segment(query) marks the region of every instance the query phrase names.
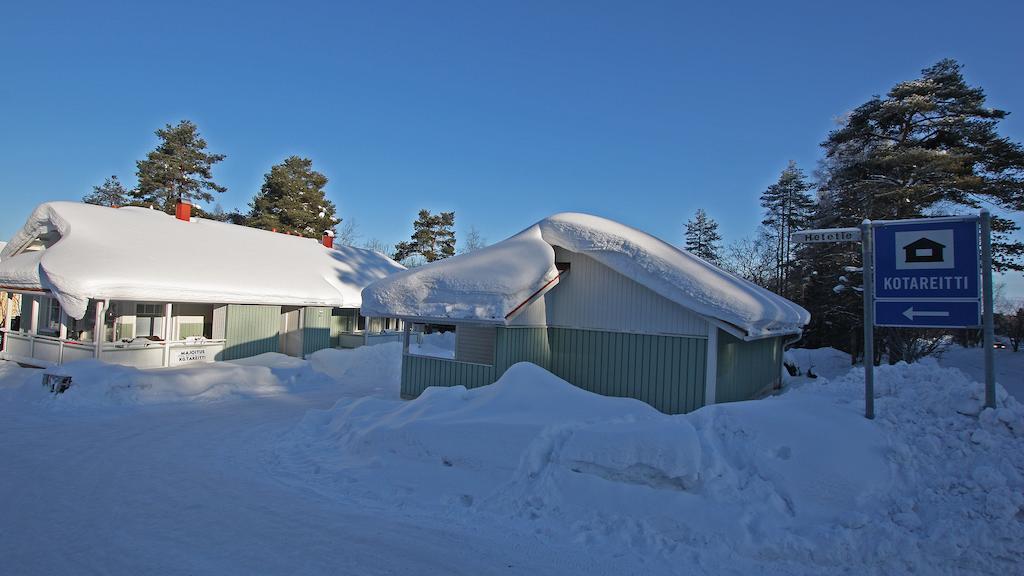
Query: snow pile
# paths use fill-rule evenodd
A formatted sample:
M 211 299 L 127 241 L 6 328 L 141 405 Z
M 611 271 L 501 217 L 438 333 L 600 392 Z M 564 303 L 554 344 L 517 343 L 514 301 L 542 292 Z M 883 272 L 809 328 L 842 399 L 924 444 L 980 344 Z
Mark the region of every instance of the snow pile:
M 978 571 L 1013 573 L 1024 564 L 1024 454 L 1024 406 L 997 385 L 997 409 L 983 409 L 984 388 L 956 369 L 940 367 L 934 359 L 927 359 L 915 365 L 882 366 L 876 369 L 876 421 L 888 442 L 886 454 L 898 483 L 887 496 L 882 520 L 889 521 L 893 538 L 889 545 L 898 548 L 910 548 L 951 573 Z M 849 396 L 863 393 L 863 369 L 855 369 L 828 385 Z
M 629 424 L 621 424 L 623 431 L 635 426 L 638 420 L 668 418 L 644 403 L 627 399 L 609 399 L 588 393 L 529 363 L 513 365 L 495 384 L 471 390 L 460 387 L 427 389 L 416 401 L 394 402 L 373 398 L 343 399 L 329 411 L 310 413 L 304 425 L 305 430 L 318 436 L 325 432 L 330 442 L 342 447 L 352 458 L 375 459 L 384 453 L 421 462 L 491 471 L 498 470 L 513 471 L 520 465 L 520 457 L 543 431 L 555 428 L 571 430 L 589 423 L 628 418 Z M 591 431 L 576 441 L 565 462 L 589 462 L 613 468 L 641 463 L 652 466 L 676 461 L 660 451 L 679 449 L 674 443 L 656 442 L 628 456 L 622 453 L 601 460 L 616 449 L 616 442 L 603 432 Z M 634 438 L 627 433 L 617 441 L 638 444 L 637 440 L 650 437 L 647 433 Z M 608 441 L 611 448 L 594 450 L 595 442 Z
M 84 360 L 69 363 L 47 372 L 72 376 L 72 386 L 65 392 L 50 399 L 52 406 L 69 409 L 78 409 L 88 406 L 113 406 L 191 402 L 209 402 L 241 397 L 283 394 L 287 389 L 269 367 L 254 365 L 247 366 L 226 362 L 214 363 L 184 368 L 143 370 L 128 366 L 113 365 L 94 360 Z
M 562 474 L 584 474 L 633 484 L 687 486 L 696 482 L 701 452 L 693 429 L 684 419 L 663 415 L 644 403 L 629 399 L 599 397 L 575 387 L 530 363 L 515 364 L 493 385 L 470 390 L 460 387 L 427 389 L 416 401 L 404 402 L 375 398 L 343 399 L 328 411 L 312 411 L 276 450 L 283 460 L 305 470 L 333 470 L 339 479 L 354 473 L 364 479 L 366 491 L 387 490 L 400 506 L 415 506 L 418 500 L 463 508 L 484 500 L 495 487 L 516 478 L 536 477 L 554 467 Z M 405 485 L 415 479 L 416 489 L 392 493 L 387 484 Z
M 347 396 L 373 396 L 394 399 L 398 399 L 400 394 L 402 346 L 401 342 L 389 342 L 350 349 L 322 349 L 309 356 L 308 361 L 312 369 L 328 376 L 334 381 L 338 391 Z
M 323 490 L 363 496 L 403 510 L 477 526 L 494 522 L 556 542 L 586 547 L 596 554 L 618 550 L 647 562 L 696 565 L 716 574 L 724 565 L 738 573 L 764 572 L 829 574 L 862 573 L 908 574 L 1013 573 L 1024 560 L 1024 408 L 1001 390 L 998 410 L 981 410 L 982 389 L 958 371 L 928 363 L 879 367 L 876 373 L 876 421 L 862 418 L 863 373 L 856 369 L 833 380 L 810 380 L 782 395 L 758 401 L 714 405 L 685 416 L 666 416 L 637 401 L 587 394 L 532 364 L 516 364 L 496 384 L 478 389 L 430 388 L 416 401 L 400 402 L 371 398 L 342 400 L 330 410 L 310 412 L 275 450 L 283 468 L 308 481 L 328 484 Z M 824 365 L 837 354 L 804 352 L 804 359 Z
M 676 303 L 707 317 L 714 318 L 739 328 L 751 338 L 798 332 L 809 320 L 809 314 L 799 306 L 650 235 L 619 223 L 595 216 L 575 213 L 562 213 L 547 218 L 506 240 L 479 250 L 398 274 L 372 284 L 363 292 L 363 315 L 394 316 L 504 322 L 506 316 L 558 275 L 554 260 L 554 246 L 586 255 Z
M 798 348 L 792 348 L 784 351 L 784 363 L 798 368 L 800 377 L 812 374 L 819 377 L 831 378 L 845 374 L 851 369 L 850 354 L 834 348 L 829 347 L 816 349 Z
M 131 207 L 117 209 L 72 202 L 53 202 L 40 204 L 0 254 L 0 284 L 10 287 L 51 290 L 70 317 L 83 318 L 90 297 L 154 301 L 359 307 L 361 290 L 370 283 L 404 268 L 390 259 L 372 251 L 345 246 L 328 249 L 315 240 L 198 218 L 186 223 L 160 211 Z M 44 250 L 21 252 L 40 236 L 59 238 Z M 176 264 L 186 254 L 187 274 Z
M 74 411 L 86 408 L 216 402 L 235 399 L 288 395 L 316 389 L 333 389 L 337 396 L 399 398 L 401 371 L 401 343 L 389 343 L 353 349 L 323 349 L 306 360 L 277 353 L 268 353 L 238 360 L 200 364 L 176 368 L 142 369 L 90 360 L 75 361 L 47 371 L 21 368 L 14 362 L 0 362 L 0 401 L 21 402 Z M 55 396 L 41 386 L 43 373 L 72 376 L 72 386 L 64 393 Z

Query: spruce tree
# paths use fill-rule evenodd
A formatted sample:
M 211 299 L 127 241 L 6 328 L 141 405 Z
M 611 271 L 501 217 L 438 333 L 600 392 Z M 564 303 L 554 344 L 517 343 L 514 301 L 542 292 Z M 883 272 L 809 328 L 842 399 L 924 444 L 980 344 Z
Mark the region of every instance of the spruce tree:
M 793 232 L 807 227 L 813 215 L 815 202 L 809 192 L 811 187 L 803 173 L 791 160 L 787 168 L 783 170 L 776 183 L 771 185 L 761 196 L 761 205 L 765 210 L 765 217 L 762 222 L 767 239 L 774 247 L 775 255 L 774 290 L 785 297 L 790 294 L 790 270 L 794 255 L 794 247 L 789 240 Z
M 248 226 L 318 238 L 325 230 L 333 233 L 340 219 L 336 217 L 336 207 L 330 200 L 326 199 L 324 189 L 328 181 L 326 176 L 312 169 L 312 160 L 292 155 L 281 163 L 273 166 L 264 177 L 264 183 L 250 204 Z
M 399 242 L 395 247 L 394 260 L 402 261 L 416 255 L 422 256 L 425 261 L 430 262 L 449 257 L 455 254 L 454 212 L 442 212 L 433 216 L 427 209 L 419 210 L 418 219 L 413 223 L 414 230 L 410 241 Z
M 709 262 L 717 264 L 720 260 L 720 249 L 719 244 L 721 237 L 718 233 L 718 223 L 709 217 L 703 209 L 698 209 L 694 219 L 687 221 L 685 228 L 685 250 Z
M 131 191 L 125 188 L 116 175 L 112 175 L 104 181 L 103 185 L 94 186 L 92 192 L 84 197 L 83 202 L 91 204 L 114 207 L 124 206 L 128 204 L 130 200 Z
M 137 161 L 138 187 L 131 192 L 135 202 L 152 205 L 169 213 L 173 212 L 177 200 L 193 202 L 213 202 L 215 193 L 225 192 L 226 188 L 215 183 L 212 179 L 212 167 L 227 156 L 206 152 L 207 142 L 201 137 L 195 124 L 186 119 L 175 125 L 168 124 L 162 129 L 158 129 L 155 133 L 160 139 L 159 145 L 147 155 L 146 159 Z

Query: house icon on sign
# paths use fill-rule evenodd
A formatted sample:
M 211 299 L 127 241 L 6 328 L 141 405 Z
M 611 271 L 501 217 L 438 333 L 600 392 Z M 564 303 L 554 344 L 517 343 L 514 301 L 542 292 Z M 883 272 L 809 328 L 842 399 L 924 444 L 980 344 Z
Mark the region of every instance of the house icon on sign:
M 944 262 L 944 257 L 943 253 L 946 245 L 927 238 L 923 237 L 904 246 L 905 256 L 905 262 L 909 263 Z

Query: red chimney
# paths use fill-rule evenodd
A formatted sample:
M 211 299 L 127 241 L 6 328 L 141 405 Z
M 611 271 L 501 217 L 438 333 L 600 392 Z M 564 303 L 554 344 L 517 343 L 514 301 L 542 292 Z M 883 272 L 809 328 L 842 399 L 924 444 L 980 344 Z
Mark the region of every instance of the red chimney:
M 192 205 L 188 202 L 183 200 L 179 200 L 176 204 L 176 218 L 183 221 L 189 222 L 191 217 L 191 211 Z
M 328 230 L 323 232 L 322 242 L 323 246 L 329 248 L 333 248 L 333 241 L 334 235 L 332 231 Z

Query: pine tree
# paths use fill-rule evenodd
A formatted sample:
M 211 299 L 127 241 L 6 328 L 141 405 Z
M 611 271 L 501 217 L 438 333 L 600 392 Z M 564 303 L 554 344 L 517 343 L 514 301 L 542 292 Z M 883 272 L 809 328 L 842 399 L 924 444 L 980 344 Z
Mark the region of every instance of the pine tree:
M 698 209 L 694 219 L 686 222 L 685 229 L 685 249 L 691 253 L 711 263 L 718 263 L 720 259 L 719 253 L 720 249 L 719 244 L 721 237 L 718 233 L 718 223 L 709 217 L 703 209 Z
M 433 216 L 427 209 L 419 210 L 418 218 L 414 223 L 414 230 L 410 241 L 400 242 L 395 246 L 394 260 L 401 261 L 406 260 L 412 256 L 421 255 L 428 263 L 455 255 L 454 212 L 442 212 Z
M 184 120 L 173 126 L 169 124 L 154 133 L 160 138 L 160 144 L 152 151 L 148 153 L 146 159 L 137 161 L 138 187 L 132 191 L 132 196 L 137 202 L 152 205 L 169 213 L 174 211 L 176 201 L 181 200 L 192 202 L 212 202 L 214 198 L 213 192 L 222 193 L 227 189 L 212 181 L 212 167 L 224 159 L 225 155 L 206 152 L 207 142 L 200 137 L 196 125 L 190 121 Z
M 807 227 L 813 215 L 815 202 L 809 192 L 811 186 L 806 180 L 803 171 L 798 168 L 794 162 L 790 161 L 787 168 L 783 170 L 776 183 L 768 187 L 761 197 L 761 205 L 765 210 L 765 217 L 762 222 L 768 240 L 775 248 L 775 284 L 772 289 L 784 296 L 790 296 L 790 272 L 794 255 L 794 248 L 789 239 L 793 232 Z
M 82 198 L 84 203 L 115 207 L 124 206 L 129 203 L 131 192 L 125 188 L 116 175 L 112 175 L 104 181 L 102 185 L 93 187 L 93 191 L 89 194 Z
M 273 166 L 264 177 L 264 183 L 250 204 L 248 225 L 268 230 L 274 230 L 318 238 L 326 231 L 335 232 L 335 226 L 341 221 L 335 215 L 336 209 L 334 203 L 326 199 L 324 189 L 328 181 L 326 176 L 312 169 L 312 160 L 292 155 L 282 163 Z
M 884 98 L 876 96 L 850 113 L 844 126 L 832 132 L 822 145 L 826 151 L 824 190 L 831 196 L 835 209 L 833 219 L 838 225 L 853 226 L 863 220 L 911 218 L 966 208 L 977 209 L 987 202 L 1006 210 L 1024 211 L 1024 147 L 997 134 L 996 126 L 1009 113 L 985 106 L 985 96 L 982 88 L 967 86 L 957 61 L 946 59 L 922 71 L 921 78 L 896 84 Z M 1024 243 L 1010 240 L 1008 234 L 1019 228 L 1009 219 L 994 216 L 994 269 L 999 270 L 1023 270 Z
M 983 89 L 966 85 L 957 61 L 943 60 L 923 70 L 920 78 L 895 85 L 884 98 L 877 96 L 850 112 L 842 127 L 830 133 L 823 145 L 826 155 L 820 170 L 820 192 L 814 227 L 851 227 L 865 220 L 911 218 L 974 209 L 986 202 L 1007 210 L 1024 210 L 1024 148 L 997 134 L 996 127 L 1007 112 L 986 107 Z M 811 346 L 829 345 L 840 347 L 847 340 L 853 357 L 858 354 L 862 323 L 860 253 L 856 244 L 812 245 L 805 248 L 801 276 L 805 288 L 800 301 L 811 313 L 812 322 L 804 340 Z M 942 334 L 931 331 L 881 328 L 876 336 L 876 363 L 885 353 L 891 362 L 914 359 L 939 343 Z M 994 217 L 994 268 L 998 270 L 1021 269 L 1020 259 L 1024 246 L 1007 236 L 1017 227 L 1007 219 Z

